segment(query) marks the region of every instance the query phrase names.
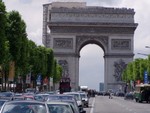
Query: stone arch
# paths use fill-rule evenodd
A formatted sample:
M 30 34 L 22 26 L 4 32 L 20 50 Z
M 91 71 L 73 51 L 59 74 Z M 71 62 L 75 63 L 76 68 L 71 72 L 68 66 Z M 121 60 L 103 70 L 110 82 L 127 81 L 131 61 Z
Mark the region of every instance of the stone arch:
M 108 45 L 108 36 L 96 36 L 90 35 L 92 36 L 88 35 L 81 35 L 83 36 L 79 35 L 81 36 L 76 36 L 76 47 L 77 45 L 76 50 L 77 54 L 79 54 L 80 56 L 79 52 L 80 54 L 80 51 L 85 45 L 90 44 L 95 44 L 101 47 L 105 54 L 105 51 L 107 51 Z
M 121 8 L 112 8 L 95 6 L 91 7 L 87 6 L 85 2 L 75 2 L 77 3 L 71 2 L 67 3 L 63 2 L 59 3 L 55 2 L 56 3 L 44 4 L 43 7 L 43 43 L 46 47 L 54 49 L 54 54 L 57 61 L 61 61 L 64 67 L 64 74 L 69 76 L 71 80 L 71 86 L 74 90 L 78 90 L 79 80 L 79 53 L 82 48 L 86 45 L 92 43 L 99 45 L 103 49 L 104 53 L 104 84 L 105 90 L 110 89 L 117 89 L 122 83 L 120 79 L 121 72 L 125 65 L 133 60 L 134 52 L 133 54 L 134 46 L 133 47 L 134 39 L 134 32 L 138 24 L 134 22 L 134 17 L 135 13 L 133 9 Z M 50 33 L 46 32 L 50 29 Z

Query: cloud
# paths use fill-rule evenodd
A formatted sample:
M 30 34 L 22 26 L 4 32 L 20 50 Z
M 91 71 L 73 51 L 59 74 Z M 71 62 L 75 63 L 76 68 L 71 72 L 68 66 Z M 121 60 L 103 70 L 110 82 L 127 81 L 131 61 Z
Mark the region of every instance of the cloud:
M 51 0 L 14 0 L 16 1 L 10 0 L 5 0 L 5 6 L 6 4 L 7 11 L 11 11 L 14 10 L 19 11 L 20 15 L 22 15 L 22 18 L 25 22 L 27 26 L 27 30 L 28 38 L 33 40 L 34 41 L 39 45 L 42 45 L 42 32 L 43 16 L 43 4 L 48 3 L 50 2 L 47 2 Z
M 31 0 L 20 0 L 20 3 L 27 4 L 29 4 L 33 1 Z
M 86 0 L 51 0 L 49 1 L 56 2 L 84 2 Z

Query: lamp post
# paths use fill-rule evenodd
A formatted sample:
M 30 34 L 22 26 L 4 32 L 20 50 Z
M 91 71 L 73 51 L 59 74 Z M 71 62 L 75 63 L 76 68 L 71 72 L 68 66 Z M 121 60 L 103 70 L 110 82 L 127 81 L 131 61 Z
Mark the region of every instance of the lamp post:
M 145 48 L 150 48 L 150 46 L 145 46 Z
M 150 54 L 140 53 L 136 53 L 140 55 L 148 56 Z

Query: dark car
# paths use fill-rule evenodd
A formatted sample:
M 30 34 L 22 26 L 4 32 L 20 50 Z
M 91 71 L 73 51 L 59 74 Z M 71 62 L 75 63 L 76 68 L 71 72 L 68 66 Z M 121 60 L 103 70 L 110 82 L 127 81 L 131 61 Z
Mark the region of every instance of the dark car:
M 9 101 L 8 100 L 2 99 L 0 99 L 0 110 L 1 108 L 5 102 Z
M 125 100 L 133 100 L 134 98 L 134 93 L 130 92 L 128 93 L 126 93 L 124 97 Z
M 0 99 L 12 100 L 14 96 L 14 93 L 12 92 L 1 92 L 0 95 Z
M 116 92 L 116 96 L 120 97 L 124 97 L 125 95 L 125 93 L 121 91 L 117 91 L 119 92 Z

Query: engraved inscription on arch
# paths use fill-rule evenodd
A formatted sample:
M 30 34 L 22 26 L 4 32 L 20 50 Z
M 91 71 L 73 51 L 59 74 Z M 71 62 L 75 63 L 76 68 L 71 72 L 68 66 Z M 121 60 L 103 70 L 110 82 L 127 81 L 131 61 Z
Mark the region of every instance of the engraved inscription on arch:
M 53 43 L 54 45 L 53 46 L 54 48 L 65 49 L 73 49 L 73 39 L 71 38 L 54 38 Z
M 127 50 L 131 50 L 131 40 L 129 39 L 112 39 L 111 42 L 111 49 L 116 50 L 114 49 L 119 50 L 117 49 L 121 50 L 119 49 Z

